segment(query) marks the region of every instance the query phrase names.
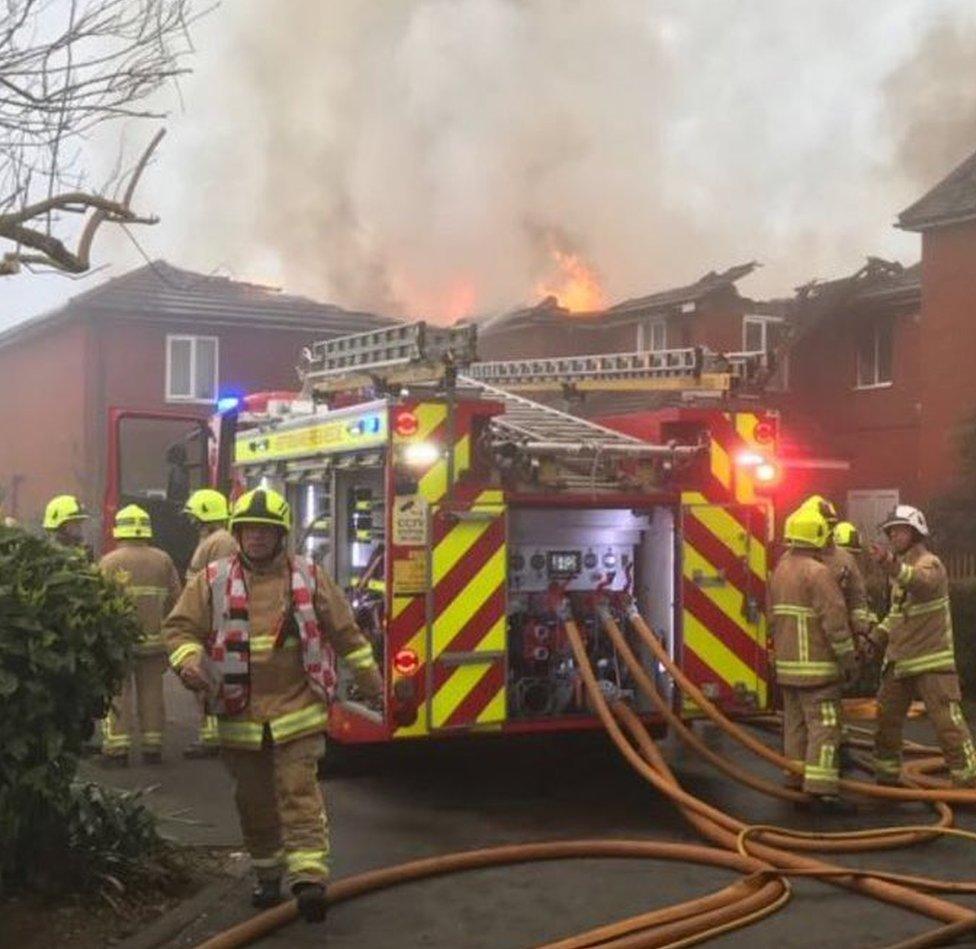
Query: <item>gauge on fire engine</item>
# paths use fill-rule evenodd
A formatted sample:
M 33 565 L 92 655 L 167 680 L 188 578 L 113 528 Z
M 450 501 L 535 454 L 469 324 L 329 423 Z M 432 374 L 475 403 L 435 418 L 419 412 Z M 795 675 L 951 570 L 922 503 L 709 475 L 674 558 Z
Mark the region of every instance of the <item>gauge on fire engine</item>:
M 510 569 L 515 572 L 518 572 L 523 570 L 525 566 L 525 557 L 521 554 L 514 554 L 510 559 Z
M 546 560 L 543 554 L 539 553 L 532 554 L 530 561 L 530 565 L 534 571 L 542 571 L 546 564 Z
M 572 550 L 568 551 L 549 551 L 547 555 L 547 571 L 551 579 L 570 579 L 578 575 L 582 568 L 582 556 L 579 550 Z
M 616 566 L 617 562 L 617 556 L 610 549 L 603 555 L 603 566 L 606 568 L 612 568 Z
M 598 558 L 596 554 L 591 550 L 585 554 L 583 562 L 585 567 L 590 570 L 597 566 Z

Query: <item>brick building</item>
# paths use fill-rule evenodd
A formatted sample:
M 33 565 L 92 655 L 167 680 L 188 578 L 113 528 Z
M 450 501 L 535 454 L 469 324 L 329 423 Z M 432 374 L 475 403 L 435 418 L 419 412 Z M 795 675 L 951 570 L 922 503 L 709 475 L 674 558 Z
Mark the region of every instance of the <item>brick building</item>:
M 386 318 L 355 312 L 224 277 L 204 276 L 157 262 L 115 278 L 76 297 L 60 309 L 26 321 L 0 334 L 0 429 L 5 433 L 0 456 L 0 484 L 6 511 L 29 524 L 38 524 L 46 499 L 61 492 L 77 493 L 93 512 L 99 509 L 105 487 L 107 463 L 107 417 L 112 406 L 205 418 L 212 412 L 219 393 L 295 389 L 298 381 L 295 369 L 302 348 L 315 340 L 365 330 L 391 322 Z M 168 472 L 166 450 L 188 430 L 185 421 L 140 429 L 134 423 L 123 435 L 123 448 L 133 462 L 123 469 L 126 493 L 151 498 L 165 494 Z

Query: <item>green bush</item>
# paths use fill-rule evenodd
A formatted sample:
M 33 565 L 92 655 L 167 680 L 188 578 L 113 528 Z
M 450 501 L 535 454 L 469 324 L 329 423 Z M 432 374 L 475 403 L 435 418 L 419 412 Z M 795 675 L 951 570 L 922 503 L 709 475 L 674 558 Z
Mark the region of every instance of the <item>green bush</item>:
M 950 582 L 950 592 L 956 662 L 963 690 L 968 698 L 976 698 L 976 579 L 954 581 Z
M 134 609 L 119 586 L 105 579 L 81 554 L 15 528 L 0 527 L 0 843 L 0 882 L 24 882 L 38 864 L 69 843 L 68 819 L 73 808 L 71 788 L 83 746 L 92 733 L 95 720 L 103 716 L 112 697 L 120 691 L 140 632 Z

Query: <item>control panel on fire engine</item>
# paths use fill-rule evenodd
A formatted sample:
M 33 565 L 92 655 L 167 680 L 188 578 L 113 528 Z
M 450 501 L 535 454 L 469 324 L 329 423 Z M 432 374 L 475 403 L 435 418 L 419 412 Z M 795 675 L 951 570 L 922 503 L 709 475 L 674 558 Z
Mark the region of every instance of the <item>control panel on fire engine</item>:
M 510 547 L 508 571 L 510 592 L 543 592 L 555 583 L 572 592 L 602 589 L 620 591 L 628 586 L 628 574 L 633 570 L 633 547 L 615 544 L 604 544 L 588 546 L 543 547 L 523 544 Z

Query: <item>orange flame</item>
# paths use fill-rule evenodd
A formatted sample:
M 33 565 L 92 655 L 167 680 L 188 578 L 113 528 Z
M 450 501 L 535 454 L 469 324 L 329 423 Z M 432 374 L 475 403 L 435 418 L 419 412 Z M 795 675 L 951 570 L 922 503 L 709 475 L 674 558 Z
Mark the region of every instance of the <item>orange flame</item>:
M 581 312 L 597 310 L 605 308 L 605 295 L 597 271 L 586 263 L 578 254 L 565 252 L 552 247 L 551 254 L 559 272 L 552 277 L 537 284 L 536 291 L 541 297 L 550 296 L 556 297 L 560 305 L 572 312 Z

